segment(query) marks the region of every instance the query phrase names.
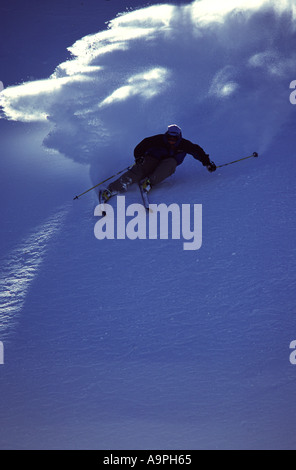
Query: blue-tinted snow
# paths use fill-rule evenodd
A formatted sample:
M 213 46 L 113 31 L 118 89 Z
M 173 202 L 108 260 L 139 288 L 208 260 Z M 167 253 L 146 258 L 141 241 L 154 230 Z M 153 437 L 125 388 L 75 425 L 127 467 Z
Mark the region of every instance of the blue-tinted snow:
M 72 59 L 58 64 L 50 77 L 6 88 L 2 94 L 2 119 L 1 162 L 1 272 L 1 316 L 0 337 L 5 349 L 5 365 L 1 365 L 0 448 L 193 449 L 295 449 L 295 406 L 294 389 L 296 369 L 289 362 L 289 343 L 296 339 L 295 316 L 295 230 L 294 211 L 295 179 L 294 121 L 296 108 L 289 102 L 289 84 L 295 77 L 295 18 L 288 2 L 276 2 L 273 9 L 268 1 L 251 2 L 227 3 L 227 8 L 208 1 L 154 6 L 115 17 L 106 29 L 91 30 L 71 45 Z M 179 240 L 97 240 L 94 236 L 96 194 L 89 194 L 72 203 L 72 196 L 131 163 L 133 147 L 145 136 L 161 132 L 173 121 L 183 128 L 184 136 L 202 145 L 218 165 L 258 151 L 261 157 L 223 168 L 211 175 L 189 156 L 177 173 L 151 193 L 152 202 L 203 204 L 203 245 L 199 251 L 185 252 Z M 136 187 L 128 194 L 128 202 L 140 202 Z M 71 30 L 71 23 L 64 17 L 65 30 Z M 57 8 L 52 13 L 59 19 Z

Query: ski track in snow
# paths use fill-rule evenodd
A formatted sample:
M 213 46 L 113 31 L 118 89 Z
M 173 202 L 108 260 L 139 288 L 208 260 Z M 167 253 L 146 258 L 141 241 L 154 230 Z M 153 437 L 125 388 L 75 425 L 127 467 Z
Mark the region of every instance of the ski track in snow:
M 49 217 L 45 223 L 35 229 L 33 233 L 29 236 L 5 258 L 1 260 L 0 283 L 0 330 L 1 336 L 9 330 L 13 328 L 18 321 L 18 315 L 21 312 L 31 285 L 38 274 L 46 255 L 49 242 L 61 229 L 69 209 L 64 208 L 60 208 L 54 215 Z

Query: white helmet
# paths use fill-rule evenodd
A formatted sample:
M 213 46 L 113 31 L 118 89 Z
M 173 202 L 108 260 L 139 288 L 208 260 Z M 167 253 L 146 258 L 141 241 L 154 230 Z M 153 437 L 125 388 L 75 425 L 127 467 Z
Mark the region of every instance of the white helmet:
M 169 135 L 180 138 L 182 137 L 182 132 L 180 127 L 175 124 L 171 124 L 173 125 L 169 125 L 167 130 L 166 134 Z

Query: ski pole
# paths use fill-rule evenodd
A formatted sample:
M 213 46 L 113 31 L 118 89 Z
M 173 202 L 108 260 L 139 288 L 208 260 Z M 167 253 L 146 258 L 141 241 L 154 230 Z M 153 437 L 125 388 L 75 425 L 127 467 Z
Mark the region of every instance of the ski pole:
M 240 162 L 240 161 L 254 157 L 258 158 L 257 157 L 259 156 L 257 152 L 254 152 L 252 155 L 245 157 L 242 158 L 231 162 L 227 163 L 217 166 L 217 168 L 219 168 L 235 163 Z
M 73 200 L 80 198 L 83 195 L 94 189 L 99 186 L 113 178 L 122 173 L 125 171 L 129 170 L 134 165 L 132 165 L 128 167 L 109 177 L 92 187 L 88 189 L 82 193 L 74 197 Z

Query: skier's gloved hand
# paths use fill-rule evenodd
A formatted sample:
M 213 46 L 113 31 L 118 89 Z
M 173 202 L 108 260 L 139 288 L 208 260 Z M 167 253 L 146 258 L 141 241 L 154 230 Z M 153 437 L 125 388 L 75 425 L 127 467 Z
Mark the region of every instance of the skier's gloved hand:
M 209 172 L 212 172 L 216 171 L 217 168 L 214 162 L 210 161 L 207 165 L 207 168 Z
M 144 153 L 145 154 L 138 157 L 136 157 L 136 163 L 141 165 L 142 164 L 144 163 L 145 159 L 151 155 L 152 154 L 148 151 L 147 151 Z
M 144 161 L 144 156 L 139 157 L 135 158 L 135 163 L 141 165 Z

